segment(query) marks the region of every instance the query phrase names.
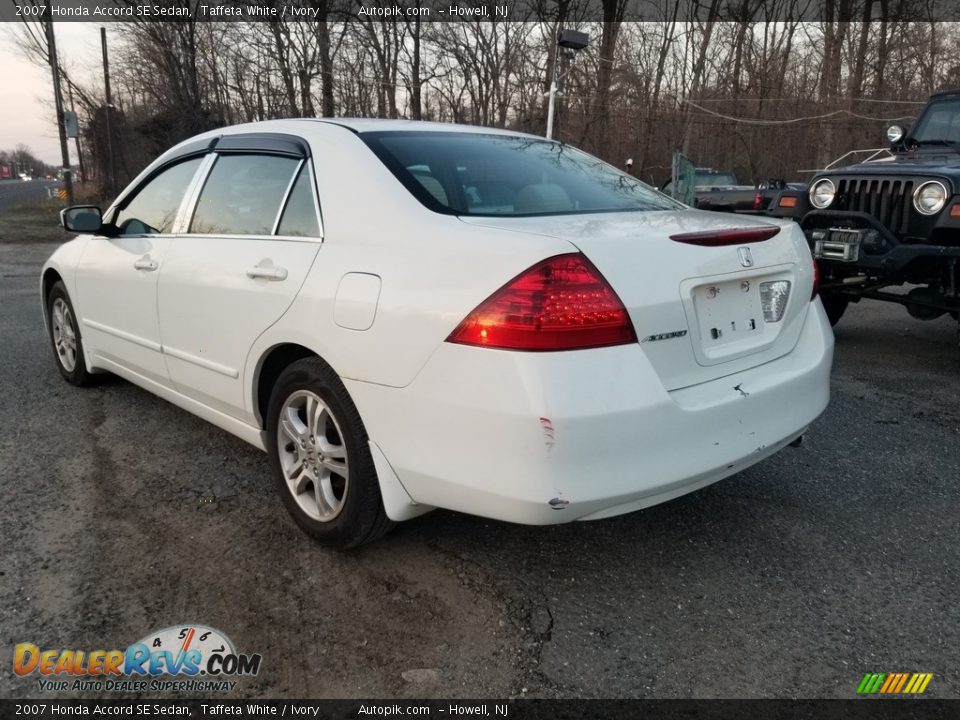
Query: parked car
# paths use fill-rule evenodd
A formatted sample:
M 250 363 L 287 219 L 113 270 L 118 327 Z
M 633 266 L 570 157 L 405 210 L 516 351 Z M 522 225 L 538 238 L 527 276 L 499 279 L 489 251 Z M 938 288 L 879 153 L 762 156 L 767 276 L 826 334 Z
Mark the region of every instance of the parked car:
M 107 210 L 78 206 L 62 212 L 63 226 L 81 235 L 56 250 L 41 272 L 44 314 L 60 374 L 73 385 L 87 385 L 97 372 L 113 372 L 268 452 L 280 494 L 298 526 L 322 542 L 349 548 L 374 539 L 398 522 L 439 507 L 512 522 L 542 524 L 609 517 L 675 498 L 745 469 L 797 440 L 827 405 L 833 338 L 817 294 L 814 263 L 795 223 L 737 217 L 686 209 L 630 176 L 567 145 L 512 132 L 452 125 L 374 120 L 284 120 L 237 126 L 203 134 L 166 152 L 138 176 Z
M 772 179 L 756 186 L 739 184 L 736 177 L 732 171 L 707 168 L 695 168 L 694 205 L 698 209 L 722 212 L 731 212 L 749 214 L 768 214 L 772 216 L 779 216 L 774 212 L 769 212 L 773 200 L 783 189 L 803 190 L 807 185 L 800 183 L 788 183 L 781 179 Z M 673 182 L 671 178 L 660 189 L 670 195 Z
M 782 216 L 792 216 L 799 220 L 822 271 L 822 299 L 832 323 L 837 323 L 850 303 L 866 298 L 901 303 L 913 317 L 928 320 L 950 313 L 956 319 L 960 313 L 960 95 L 960 89 L 933 95 L 908 133 L 895 124 L 886 130 L 892 156 L 822 172 L 813 179 L 808 193 L 785 192 L 776 202 Z M 914 286 L 906 293 L 889 290 L 904 285 Z

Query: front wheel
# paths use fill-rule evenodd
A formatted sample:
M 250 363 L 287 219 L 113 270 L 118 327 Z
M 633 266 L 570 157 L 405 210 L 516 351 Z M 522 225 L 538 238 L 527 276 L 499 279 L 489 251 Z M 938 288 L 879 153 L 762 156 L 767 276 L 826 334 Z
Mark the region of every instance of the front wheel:
M 842 296 L 830 295 L 821 295 L 821 300 L 831 325 L 834 326 L 839 322 L 850 302 L 848 298 Z
M 52 346 L 59 371 L 66 381 L 76 386 L 87 386 L 93 383 L 93 375 L 88 372 L 84 362 L 83 345 L 75 312 L 63 283 L 59 280 L 52 287 L 47 298 L 48 324 Z
M 343 549 L 354 547 L 376 540 L 392 528 L 394 524 L 386 516 L 366 432 L 357 410 L 338 376 L 318 358 L 305 358 L 290 365 L 281 375 L 272 392 L 267 418 L 268 447 L 279 492 L 287 509 L 300 528 L 321 543 Z

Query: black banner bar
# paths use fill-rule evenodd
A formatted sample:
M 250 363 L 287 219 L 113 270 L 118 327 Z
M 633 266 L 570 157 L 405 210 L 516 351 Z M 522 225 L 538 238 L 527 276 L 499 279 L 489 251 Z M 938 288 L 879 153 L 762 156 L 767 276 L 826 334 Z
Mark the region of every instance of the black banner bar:
M 82 700 L 62 699 L 0 700 L 0 717 L 7 719 L 26 718 L 108 717 L 215 718 L 307 718 L 319 720 L 361 720 L 365 718 L 478 718 L 526 720 L 597 720 L 658 719 L 749 720 L 754 719 L 797 720 L 922 720 L 960 717 L 960 700 L 914 699 L 888 699 L 829 700 L 490 700 L 248 700 Z
M 561 13 L 559 0 L 328 0 L 324 4 L 308 0 L 51 0 L 51 8 L 46 8 L 43 0 L 0 0 L 0 22 L 52 19 L 56 22 L 152 22 L 157 21 L 190 22 L 256 22 L 263 21 L 308 22 L 380 21 L 384 20 L 434 22 L 461 21 L 542 21 L 564 16 L 567 23 L 581 23 L 606 20 L 602 0 L 572 0 Z M 746 3 L 741 0 L 721 0 L 717 3 L 688 0 L 623 0 L 621 21 L 773 22 L 804 21 L 857 22 L 865 20 L 861 2 L 837 3 L 821 0 L 799 3 Z M 927 0 L 915 3 L 871 3 L 871 20 L 887 22 L 926 22 L 960 20 L 960 0 Z

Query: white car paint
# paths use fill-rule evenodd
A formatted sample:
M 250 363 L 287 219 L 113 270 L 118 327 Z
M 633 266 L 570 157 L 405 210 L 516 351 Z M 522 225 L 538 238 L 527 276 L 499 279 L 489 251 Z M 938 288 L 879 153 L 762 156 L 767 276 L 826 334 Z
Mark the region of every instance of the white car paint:
M 813 265 L 801 231 L 794 224 L 689 210 L 526 217 L 459 217 L 432 212 L 411 195 L 355 133 L 390 129 L 500 133 L 505 131 L 397 121 L 284 120 L 225 128 L 187 142 L 250 132 L 287 133 L 308 142 L 323 226 L 320 238 L 202 236 L 185 233 L 197 187 L 188 192 L 171 234 L 118 238 L 81 236 L 59 247 L 43 268 L 61 275 L 80 319 L 87 369 L 112 371 L 264 450 L 265 436 L 258 387 L 263 359 L 277 346 L 297 343 L 322 357 L 340 375 L 367 428 L 387 516 L 402 521 L 438 506 L 514 522 L 544 524 L 605 517 L 655 504 L 707 485 L 762 460 L 801 435 L 827 405 L 833 337 L 818 298 L 810 302 Z M 443 342 L 470 312 L 513 277 L 548 257 L 579 251 L 587 255 L 623 301 L 640 342 L 612 347 L 554 352 L 519 352 Z M 712 284 L 757 282 L 775 277 L 789 277 L 793 287 L 783 320 L 742 342 L 712 348 L 696 308 L 696 294 Z M 777 237 L 750 245 L 755 264 L 744 269 L 734 247 L 703 247 L 669 241 L 676 232 L 781 224 Z M 283 278 L 249 277 L 250 269 L 283 270 Z M 132 188 L 179 150 L 175 147 L 143 172 Z

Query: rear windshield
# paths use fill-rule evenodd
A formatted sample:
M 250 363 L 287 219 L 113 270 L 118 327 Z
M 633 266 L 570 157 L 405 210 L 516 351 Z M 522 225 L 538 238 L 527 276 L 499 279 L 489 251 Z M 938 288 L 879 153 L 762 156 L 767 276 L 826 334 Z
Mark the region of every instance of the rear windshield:
M 592 156 L 557 142 L 520 137 L 449 132 L 379 132 L 362 134 L 362 138 L 415 197 L 432 210 L 451 214 L 473 216 L 531 216 L 603 212 L 673 210 L 683 207 L 641 182 Z
M 698 187 L 712 187 L 733 186 L 737 184 L 735 176 L 731 173 L 710 173 L 696 172 L 695 185 Z

